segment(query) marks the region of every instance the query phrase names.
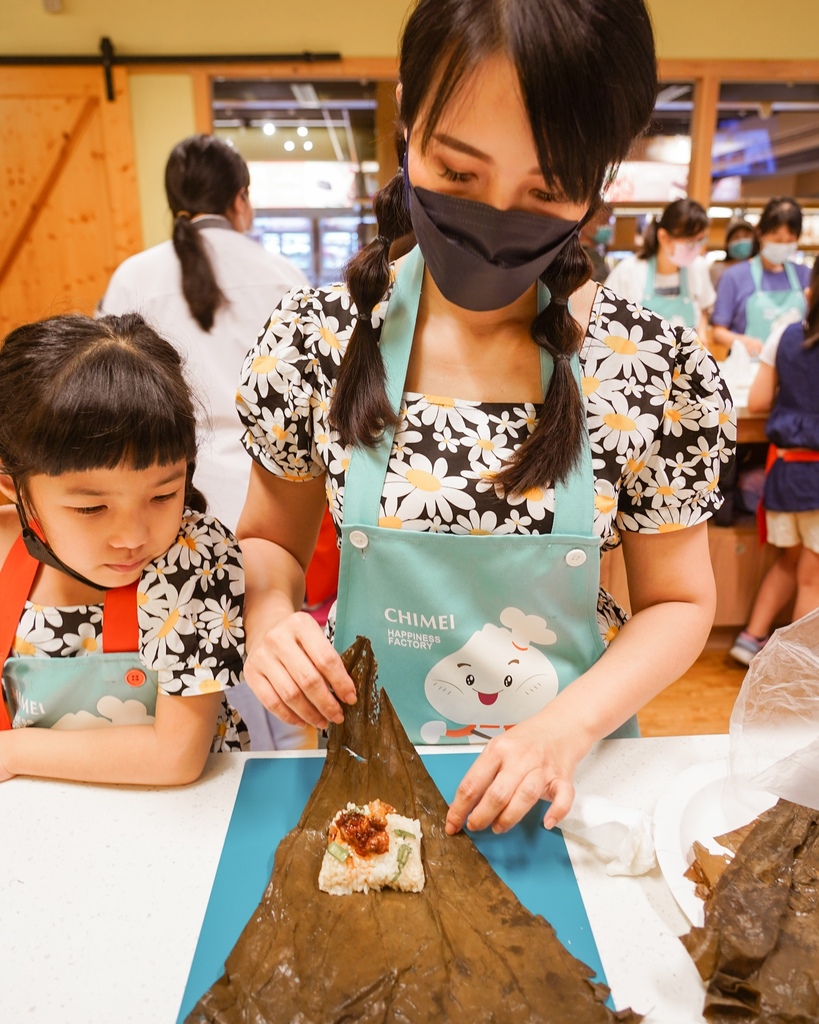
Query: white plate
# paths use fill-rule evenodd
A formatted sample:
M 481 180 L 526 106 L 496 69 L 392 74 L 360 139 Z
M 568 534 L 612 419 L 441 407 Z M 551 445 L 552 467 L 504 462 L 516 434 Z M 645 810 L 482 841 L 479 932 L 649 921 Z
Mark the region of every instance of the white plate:
M 685 878 L 684 874 L 693 859 L 692 846 L 695 839 L 714 853 L 729 853 L 712 838 L 746 824 L 776 802 L 777 798 L 765 793 L 756 793 L 752 800 L 740 806 L 723 797 L 728 771 L 727 759 L 697 764 L 683 772 L 668 786 L 659 799 L 654 813 L 653 830 L 657 859 L 664 877 L 677 902 L 692 924 L 702 926 L 704 919 L 704 902 L 696 896 L 694 883 Z

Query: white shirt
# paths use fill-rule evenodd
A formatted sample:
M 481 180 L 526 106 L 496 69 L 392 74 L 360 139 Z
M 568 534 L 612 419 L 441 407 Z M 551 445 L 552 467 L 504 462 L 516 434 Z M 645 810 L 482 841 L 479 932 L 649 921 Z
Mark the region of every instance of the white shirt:
M 292 288 L 309 285 L 303 273 L 285 258 L 266 251 L 263 247 L 235 230 L 209 227 L 200 229 L 211 260 L 216 279 L 227 302 L 217 309 L 211 332 L 204 332 L 191 314 L 181 288 L 181 267 L 170 240 L 127 259 L 114 273 L 100 308 L 100 313 L 120 315 L 126 312 L 138 312 L 164 337 L 176 347 L 185 360 L 187 378 L 203 404 L 208 416 L 199 426 L 199 450 L 195 483 L 207 498 L 209 512 L 230 529 L 235 530 L 244 501 L 252 462 L 239 440 L 243 430 L 234 405 L 244 359 L 284 294 Z
M 648 261 L 635 256 L 629 256 L 616 265 L 607 278 L 606 286 L 630 302 L 642 304 L 644 300 L 648 273 Z M 709 267 L 705 259 L 699 255 L 687 269 L 687 279 L 689 294 L 695 306 L 698 321 L 701 312 L 712 307 L 716 298 L 716 293 L 710 277 Z M 656 273 L 654 287 L 656 292 L 679 291 L 680 278 L 679 271 L 669 275 Z M 645 303 L 650 307 L 650 301 Z

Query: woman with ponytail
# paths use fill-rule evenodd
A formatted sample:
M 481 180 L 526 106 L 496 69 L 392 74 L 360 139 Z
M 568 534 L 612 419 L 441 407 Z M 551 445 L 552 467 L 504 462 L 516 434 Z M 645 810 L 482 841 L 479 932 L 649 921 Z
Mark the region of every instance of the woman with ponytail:
M 185 360 L 186 370 L 209 415 L 200 425 L 201 447 L 196 483 L 214 514 L 231 529 L 235 529 L 247 489 L 249 465 L 238 439 L 241 429 L 235 410 L 235 380 L 248 346 L 266 323 L 271 308 L 290 288 L 307 286 L 306 277 L 284 257 L 270 253 L 243 234 L 253 225 L 253 210 L 249 200 L 249 171 L 243 158 L 229 144 L 214 136 L 196 134 L 178 143 L 169 156 L 165 174 L 166 193 L 173 220 L 172 238 L 125 261 L 114 274 L 101 305 L 101 312 L 118 315 L 137 310 L 176 346 Z
M 247 566 L 248 681 L 265 705 L 289 723 L 338 723 L 356 692 L 338 654 L 359 635 L 370 637 L 383 685 L 414 743 L 487 743 L 455 795 L 446 828 L 509 829 L 541 798 L 551 801 L 544 824 L 557 824 L 572 804 L 574 769 L 596 740 L 609 735 L 636 735 L 635 712 L 686 669 L 702 648 L 713 619 L 714 593 L 705 522 L 720 504 L 719 467 L 731 457 L 731 402 L 712 360 L 695 336 L 593 284 L 578 232 L 596 210 L 606 182 L 650 117 L 657 85 L 652 31 L 643 0 L 417 0 L 403 31 L 398 88 L 400 171 L 376 198 L 378 236 L 350 262 L 344 283 L 286 299 L 246 360 L 237 402 L 254 466 L 239 529 Z M 341 537 L 341 576 L 331 644 L 311 619 L 300 613 L 304 573 L 326 499 Z M 629 577 L 632 618 L 599 586 L 599 552 L 622 543 Z

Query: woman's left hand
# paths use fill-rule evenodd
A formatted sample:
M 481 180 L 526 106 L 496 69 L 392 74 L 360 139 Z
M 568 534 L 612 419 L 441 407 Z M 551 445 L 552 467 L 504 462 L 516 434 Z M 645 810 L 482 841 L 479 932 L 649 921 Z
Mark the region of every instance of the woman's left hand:
M 470 830 L 481 830 L 491 826 L 494 832 L 504 832 L 511 829 L 539 799 L 551 800 L 551 805 L 544 818 L 544 826 L 551 829 L 568 813 L 574 798 L 573 778 L 577 765 L 587 751 L 577 749 L 577 743 L 551 729 L 539 714 L 492 739 L 461 781 L 447 816 L 446 827 L 447 834 L 456 834 L 466 823 Z

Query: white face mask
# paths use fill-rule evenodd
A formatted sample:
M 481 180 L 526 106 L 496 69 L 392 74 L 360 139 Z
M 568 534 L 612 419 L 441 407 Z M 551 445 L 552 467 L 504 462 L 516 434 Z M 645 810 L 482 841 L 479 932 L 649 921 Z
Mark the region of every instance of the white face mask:
M 796 254 L 798 250 L 798 242 L 779 243 L 771 242 L 766 242 L 761 249 L 761 255 L 772 264 L 777 265 L 782 265 Z
M 704 245 L 704 241 L 675 241 L 670 252 L 667 253 L 669 260 L 677 267 L 682 268 L 690 266 L 701 253 Z

